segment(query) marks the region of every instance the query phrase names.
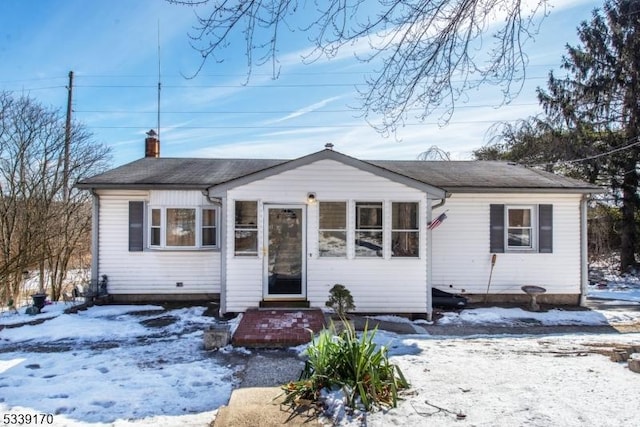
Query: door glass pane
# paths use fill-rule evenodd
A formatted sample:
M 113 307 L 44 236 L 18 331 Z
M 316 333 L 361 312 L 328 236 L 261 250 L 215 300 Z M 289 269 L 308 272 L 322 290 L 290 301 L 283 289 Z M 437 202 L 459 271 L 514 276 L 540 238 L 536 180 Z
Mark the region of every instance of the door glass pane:
M 268 295 L 300 295 L 302 291 L 302 232 L 302 209 L 290 208 L 269 208 L 268 214 Z

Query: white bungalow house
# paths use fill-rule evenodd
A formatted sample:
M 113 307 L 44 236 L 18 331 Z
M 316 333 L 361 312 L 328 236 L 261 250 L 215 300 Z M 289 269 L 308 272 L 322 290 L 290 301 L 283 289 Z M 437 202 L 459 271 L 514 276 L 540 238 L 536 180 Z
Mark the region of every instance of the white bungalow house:
M 219 300 L 222 313 L 240 312 L 269 303 L 296 302 L 322 308 L 336 282 L 345 285 L 353 295 L 358 313 L 432 314 L 431 287 L 466 295 L 472 301 L 488 297 L 492 302 L 524 301 L 523 285 L 539 285 L 547 290 L 541 302 L 579 305 L 587 281 L 586 200 L 600 188 L 579 181 L 514 164 L 502 162 L 466 161 L 438 162 L 427 161 L 361 160 L 327 149 L 293 160 L 160 158 L 152 136 L 147 139 L 147 157 L 81 181 L 77 186 L 92 191 L 94 198 L 93 258 L 92 277 L 94 285 L 103 274 L 108 276 L 108 294 L 116 301 Z M 435 228 L 427 226 L 442 213 L 447 217 Z M 492 272 L 491 259 L 495 253 L 497 258 Z

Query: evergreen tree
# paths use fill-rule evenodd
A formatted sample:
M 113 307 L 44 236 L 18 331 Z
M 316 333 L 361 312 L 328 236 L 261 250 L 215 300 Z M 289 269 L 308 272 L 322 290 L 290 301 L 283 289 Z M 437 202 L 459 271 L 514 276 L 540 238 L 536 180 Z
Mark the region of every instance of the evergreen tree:
M 531 119 L 514 127 L 507 126 L 502 129 L 503 142 L 476 151 L 476 158 L 496 158 L 530 163 L 547 164 L 547 168 L 609 186 L 615 201 L 620 203 L 621 214 L 620 227 L 620 269 L 625 271 L 636 265 L 635 255 L 638 245 L 636 215 L 639 207 L 638 188 L 638 162 L 640 154 L 639 126 L 640 120 L 640 0 L 607 0 L 601 10 L 594 10 L 591 21 L 582 22 L 578 28 L 578 35 L 581 43 L 577 46 L 567 46 L 567 53 L 560 64 L 567 73 L 565 78 L 557 78 L 551 71 L 546 90 L 538 90 L 539 101 L 544 108 L 545 117 Z

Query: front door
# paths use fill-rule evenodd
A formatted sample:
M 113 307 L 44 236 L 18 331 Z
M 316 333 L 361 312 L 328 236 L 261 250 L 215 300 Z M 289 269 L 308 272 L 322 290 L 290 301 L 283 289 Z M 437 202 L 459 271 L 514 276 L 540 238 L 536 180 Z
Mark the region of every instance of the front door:
M 264 299 L 294 298 L 306 298 L 305 232 L 306 228 L 305 221 L 305 211 L 304 206 L 296 205 L 265 205 L 265 212 L 266 248 L 264 272 Z

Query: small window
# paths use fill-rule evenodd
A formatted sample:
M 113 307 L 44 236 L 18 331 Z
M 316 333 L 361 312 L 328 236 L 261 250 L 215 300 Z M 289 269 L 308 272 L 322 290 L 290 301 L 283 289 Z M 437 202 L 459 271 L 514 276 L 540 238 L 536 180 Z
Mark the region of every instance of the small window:
M 253 201 L 235 201 L 235 225 L 234 242 L 235 246 L 234 253 L 237 256 L 257 256 L 258 238 L 257 213 L 257 202 Z
M 399 203 L 392 203 L 392 257 L 419 257 L 419 214 L 418 203 L 404 202 Z
M 533 234 L 533 207 L 507 207 L 507 247 L 510 249 L 534 249 Z
M 202 209 L 202 246 L 209 247 L 215 247 L 217 244 L 217 226 L 216 209 Z
M 153 208 L 155 209 L 151 209 L 151 221 L 150 244 L 152 246 L 161 246 L 161 209 L 157 209 Z
M 346 202 L 319 202 L 319 255 L 322 257 L 345 257 L 347 253 L 347 232 L 346 228 L 347 212 L 347 207 Z
M 383 257 L 383 206 L 381 202 L 356 202 L 355 207 L 356 220 L 355 241 L 355 255 L 359 257 Z

